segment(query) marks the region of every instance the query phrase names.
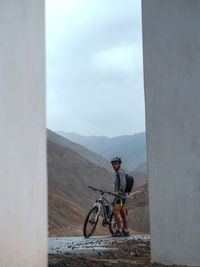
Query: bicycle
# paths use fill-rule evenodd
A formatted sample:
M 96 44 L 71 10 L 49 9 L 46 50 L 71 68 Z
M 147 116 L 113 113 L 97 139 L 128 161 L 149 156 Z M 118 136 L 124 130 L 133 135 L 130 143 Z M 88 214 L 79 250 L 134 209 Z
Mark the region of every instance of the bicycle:
M 101 193 L 99 197 L 97 198 L 95 203 L 88 213 L 84 223 L 83 232 L 84 236 L 87 238 L 91 236 L 94 232 L 96 228 L 99 218 L 101 211 L 103 211 L 103 215 L 104 217 L 102 222 L 102 226 L 104 227 L 108 226 L 109 228 L 110 233 L 113 234 L 117 231 L 117 226 L 116 221 L 113 215 L 113 209 L 114 203 L 110 203 L 106 198 L 106 195 L 110 195 L 115 196 L 113 193 L 90 186 L 87 187 L 93 190 L 93 191 L 97 191 Z

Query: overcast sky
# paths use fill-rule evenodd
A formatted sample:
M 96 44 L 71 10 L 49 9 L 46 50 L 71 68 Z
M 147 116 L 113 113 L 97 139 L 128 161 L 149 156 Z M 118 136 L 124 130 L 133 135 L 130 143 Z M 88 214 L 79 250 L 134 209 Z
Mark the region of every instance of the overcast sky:
M 68 132 L 75 132 L 84 135 L 104 135 L 109 137 L 135 133 L 145 131 L 144 97 L 143 86 L 142 45 L 141 14 L 140 0 L 46 0 L 46 44 L 47 50 L 46 54 L 47 66 L 47 127 L 55 131 L 61 130 Z

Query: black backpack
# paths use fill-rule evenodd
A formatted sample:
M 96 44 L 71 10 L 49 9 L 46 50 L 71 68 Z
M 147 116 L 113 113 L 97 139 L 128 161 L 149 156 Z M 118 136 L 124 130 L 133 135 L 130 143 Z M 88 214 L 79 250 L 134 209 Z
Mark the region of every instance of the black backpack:
M 134 178 L 128 174 L 125 175 L 126 181 L 126 186 L 125 191 L 126 193 L 130 193 L 133 187 L 134 182 Z
M 126 187 L 124 191 L 126 193 L 130 193 L 132 190 L 134 182 L 134 178 L 128 174 L 126 173 L 125 172 L 126 183 Z M 117 176 L 119 180 L 119 176 L 117 174 Z

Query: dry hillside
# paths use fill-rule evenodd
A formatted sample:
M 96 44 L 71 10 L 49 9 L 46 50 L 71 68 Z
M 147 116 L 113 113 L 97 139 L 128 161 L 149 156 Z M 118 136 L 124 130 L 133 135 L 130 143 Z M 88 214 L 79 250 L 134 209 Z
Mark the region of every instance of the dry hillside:
M 83 146 L 79 144 L 75 143 L 64 137 L 48 129 L 47 130 L 47 140 L 51 142 L 68 148 L 76 152 L 89 161 L 94 164 L 98 166 L 106 169 L 110 172 L 113 172 L 112 167 L 110 163 L 111 162 L 107 160 L 101 156 L 95 153 Z
M 48 195 L 49 203 L 48 203 L 49 225 L 49 232 L 50 236 L 71 236 L 82 235 L 82 224 L 85 217 L 85 210 L 78 205 L 68 199 L 63 195 L 59 193 L 54 192 L 51 190 L 49 190 Z
M 101 167 L 94 164 L 72 149 L 53 142 L 51 137 L 51 141 L 48 140 L 47 144 L 48 152 L 48 171 L 49 203 L 49 236 L 63 236 L 82 235 L 82 229 L 84 220 L 87 212 L 92 206 L 98 194 L 88 189 L 88 185 L 92 185 L 102 189 L 113 191 L 114 174 Z M 129 210 L 129 217 L 130 227 L 134 229 L 135 231 L 148 232 L 148 209 L 147 192 L 146 187 L 140 187 L 138 190 L 141 194 L 135 193 L 130 195 L 128 202 Z M 134 173 L 136 183 L 135 188 L 146 180 L 146 176 L 138 173 Z M 108 233 L 108 231 L 101 227 L 99 233 Z
M 127 199 L 127 203 L 129 219 L 129 227 L 135 231 L 136 232 L 142 232 L 149 233 L 150 231 L 149 226 L 150 228 L 149 221 L 149 202 L 148 189 L 148 185 L 147 183 L 145 184 L 140 186 L 136 188 L 134 192 L 130 194 L 129 198 Z
M 95 194 L 88 189 L 88 185 L 92 185 L 103 189 L 112 190 L 113 188 L 113 174 L 109 172 L 105 169 L 93 164 L 86 159 L 81 156 L 77 153 L 67 148 L 53 143 L 48 141 L 48 176 L 49 188 L 54 190 L 55 192 L 59 192 L 82 207 L 83 208 L 89 208 L 93 202 Z
M 49 236 L 56 236 L 82 235 L 82 227 L 86 213 L 92 206 L 97 195 L 96 193 L 87 188 L 89 184 L 103 189 L 112 190 L 113 186 L 113 174 L 109 172 L 105 169 L 95 165 L 85 159 L 77 153 L 67 148 L 48 141 L 47 145 L 48 151 L 48 189 L 49 193 L 48 197 L 49 205 Z

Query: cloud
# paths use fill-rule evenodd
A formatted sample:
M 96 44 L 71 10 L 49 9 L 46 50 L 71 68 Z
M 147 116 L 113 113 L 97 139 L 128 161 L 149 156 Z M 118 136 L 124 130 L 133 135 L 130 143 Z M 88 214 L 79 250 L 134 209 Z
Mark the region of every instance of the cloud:
M 47 115 L 48 127 L 54 130 L 59 130 L 72 131 L 87 135 L 96 134 L 102 134 L 110 136 L 122 134 L 127 134 L 144 130 L 144 106 L 142 62 L 141 19 L 140 1 L 102 0 L 46 0 L 46 29 L 47 57 Z M 124 120 L 119 125 L 118 120 Z

